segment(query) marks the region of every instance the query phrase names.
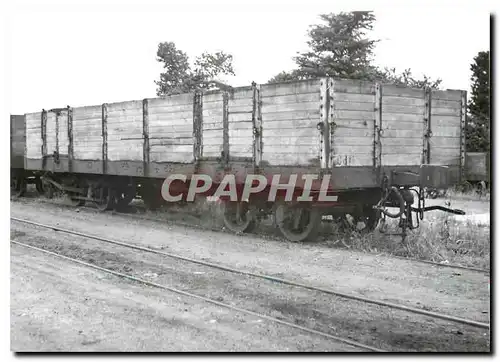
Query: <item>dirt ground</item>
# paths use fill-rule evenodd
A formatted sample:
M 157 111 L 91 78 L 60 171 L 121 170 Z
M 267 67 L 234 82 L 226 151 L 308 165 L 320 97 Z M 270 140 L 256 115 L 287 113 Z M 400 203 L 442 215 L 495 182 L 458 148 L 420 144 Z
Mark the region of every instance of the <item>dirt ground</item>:
M 386 257 L 328 248 L 315 244 L 298 244 L 262 239 L 253 235 L 236 236 L 220 232 L 207 231 L 151 221 L 133 220 L 124 216 L 98 213 L 90 210 L 75 210 L 28 200 L 11 202 L 11 215 L 17 217 L 128 241 L 189 257 L 207 260 L 242 269 L 269 274 L 325 287 L 339 291 L 407 305 L 489 323 L 489 275 L 438 267 Z M 344 333 L 343 337 L 353 338 L 365 343 L 391 350 L 489 351 L 489 339 L 482 330 L 406 315 L 402 312 L 382 310 L 378 307 L 372 307 L 288 287 L 279 289 L 275 285 L 226 274 L 170 261 L 149 255 L 108 247 L 86 239 L 77 240 L 53 232 L 30 227 L 12 222 L 12 238 L 19 238 L 80 257 L 85 256 L 119 269 L 125 266 L 138 275 L 155 275 L 158 280 L 231 302 L 283 318 L 296 318 L 297 322 L 321 330 L 330 326 L 330 332 Z
M 18 352 L 63 351 L 77 352 L 96 351 L 311 351 L 361 351 L 360 349 L 273 323 L 164 291 L 125 281 L 119 278 L 13 244 L 11 251 L 11 350 Z

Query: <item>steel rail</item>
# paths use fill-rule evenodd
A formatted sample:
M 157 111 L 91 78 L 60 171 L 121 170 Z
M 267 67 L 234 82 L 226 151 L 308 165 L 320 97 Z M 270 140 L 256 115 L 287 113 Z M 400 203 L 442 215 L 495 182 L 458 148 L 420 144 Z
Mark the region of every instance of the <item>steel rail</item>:
M 353 295 L 324 288 L 312 286 L 305 284 L 264 274 L 255 273 L 236 269 L 219 264 L 207 262 L 171 253 L 161 251 L 120 241 L 110 239 L 53 226 L 22 219 L 11 217 L 12 220 L 61 232 L 86 238 L 97 240 L 116 245 L 164 256 L 214 268 L 242 275 L 251 276 L 279 283 L 293 286 L 337 296 L 343 298 L 400 310 L 411 313 L 423 315 L 434 318 L 485 329 L 489 329 L 490 325 L 486 323 L 476 321 L 452 316 L 436 312 L 427 311 L 425 310 L 363 297 Z
M 73 258 L 68 257 L 58 253 L 53 252 L 27 244 L 12 240 L 11 243 L 35 250 L 41 252 L 82 265 L 110 274 L 126 279 L 143 284 L 172 292 L 178 294 L 196 299 L 242 313 L 250 315 L 293 328 L 313 334 L 328 338 L 343 343 L 375 352 L 387 352 L 387 351 L 366 345 L 347 339 L 312 329 L 288 322 L 266 315 L 242 308 L 237 307 L 192 293 L 142 279 L 105 268 Z
M 198 225 L 180 221 L 164 220 L 146 216 L 140 216 L 113 211 L 110 214 L 117 216 L 137 220 L 144 220 L 161 223 L 167 223 L 174 226 L 188 227 L 194 229 L 211 231 L 216 232 L 224 232 L 220 228 Z M 454 264 L 445 264 L 437 262 L 419 259 L 402 257 L 397 255 L 385 254 L 386 257 L 431 265 L 438 267 L 466 270 L 487 274 L 490 274 L 490 270 Z M 78 208 L 90 211 L 97 211 L 93 208 L 88 206 L 82 206 Z M 75 206 L 58 204 L 57 206 L 66 207 L 70 208 Z M 247 235 L 254 235 L 260 237 L 264 235 L 250 233 Z M 385 255 L 383 254 L 378 254 L 368 253 L 368 255 Z M 46 204 L 56 205 L 47 201 Z

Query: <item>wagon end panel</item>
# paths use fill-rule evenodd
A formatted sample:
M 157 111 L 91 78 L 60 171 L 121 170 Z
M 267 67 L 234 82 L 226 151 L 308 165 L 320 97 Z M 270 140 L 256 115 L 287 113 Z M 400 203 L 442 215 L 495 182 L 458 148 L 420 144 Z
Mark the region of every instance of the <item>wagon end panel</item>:
M 260 87 L 260 106 L 262 134 L 262 166 L 287 166 L 320 167 L 321 141 L 320 131 L 317 124 L 321 122 L 321 80 L 316 79 L 289 83 L 266 84 Z
M 431 108 L 430 115 L 431 133 L 429 138 L 430 150 L 430 163 L 435 164 L 449 166 L 451 171 L 452 182 L 457 182 L 460 178 L 459 171 L 464 169 L 465 161 L 465 142 L 464 138 L 465 120 L 466 105 L 465 92 L 452 90 L 440 91 L 431 91 Z
M 170 96 L 163 98 L 149 99 L 147 105 L 149 136 L 149 160 L 154 163 L 173 163 L 188 164 L 194 162 L 194 140 L 193 136 L 194 126 L 194 112 L 193 110 L 194 94 L 182 94 Z M 142 156 L 142 147 L 141 149 L 141 158 Z
M 426 92 L 422 89 L 415 89 L 402 86 L 385 84 L 381 86 L 381 128 L 380 136 L 381 150 L 381 162 L 382 166 L 418 166 L 423 163 L 424 137 L 427 116 L 426 98 Z
M 216 93 L 210 93 L 203 95 L 202 117 L 203 121 L 202 128 L 202 135 L 203 139 L 201 153 L 202 160 L 221 160 L 224 156 L 224 123 L 225 119 L 224 112 L 224 105 L 226 101 L 222 92 L 218 92 Z
M 254 108 L 254 93 L 252 87 L 240 87 L 227 94 L 227 136 L 228 150 L 228 161 L 239 161 L 252 163 L 253 159 L 253 149 L 254 145 L 253 136 L 253 121 L 252 116 Z M 226 107 L 224 103 L 223 108 Z
M 83 107 L 77 107 L 72 109 L 72 154 L 73 152 L 72 168 L 74 172 L 83 173 L 95 173 L 99 174 L 103 172 L 103 139 L 102 116 L 102 106 L 87 106 Z
M 331 167 L 374 166 L 374 161 L 375 113 L 376 109 L 375 102 L 375 84 L 369 82 L 350 80 L 335 80 L 333 97 L 332 101 L 333 109 L 331 129 Z
M 58 154 L 66 159 L 68 156 L 69 145 L 68 128 L 68 111 L 61 111 L 57 116 L 57 141 Z
M 26 169 L 33 170 L 42 170 L 42 161 L 43 157 L 42 152 L 43 145 L 42 136 L 42 112 L 38 112 L 36 113 L 29 113 L 25 115 L 26 123 L 26 156 L 25 165 Z
M 25 115 L 11 115 L 10 118 L 11 145 L 11 168 L 24 168 L 24 159 L 26 143 L 26 136 Z

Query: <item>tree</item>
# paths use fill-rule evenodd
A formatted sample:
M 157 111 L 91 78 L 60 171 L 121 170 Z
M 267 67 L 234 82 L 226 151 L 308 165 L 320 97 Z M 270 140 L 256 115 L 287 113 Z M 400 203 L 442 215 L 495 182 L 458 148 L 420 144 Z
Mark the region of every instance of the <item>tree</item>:
M 269 80 L 270 83 L 275 82 L 321 77 L 345 78 L 403 84 L 412 87 L 422 87 L 429 86 L 437 89 L 442 80 L 433 80 L 425 75 L 423 80 L 418 80 L 413 77 L 410 68 L 398 75 L 395 69 L 380 69 L 373 65 L 374 51 L 376 44 L 381 40 L 368 38 L 368 32 L 372 30 L 376 19 L 375 15 L 370 11 L 346 12 L 319 15 L 323 23 L 311 26 L 308 35 L 310 39 L 307 43 L 309 47 L 309 51 L 299 54 L 294 59 L 298 68 L 290 72 L 282 72 Z
M 423 75 L 423 79 L 417 79 L 413 77 L 411 69 L 405 69 L 402 73 L 398 74 L 395 68 L 384 68 L 377 77 L 376 77 L 378 81 L 382 81 L 386 83 L 396 84 L 400 85 L 404 85 L 413 88 L 424 88 L 428 87 L 434 89 L 438 89 L 441 83 L 442 83 L 442 79 L 439 78 L 435 80 L 432 79 L 426 75 Z
M 308 33 L 310 39 L 307 43 L 309 47 L 308 51 L 297 55 L 294 60 L 299 68 L 291 72 L 282 72 L 271 80 L 281 80 L 303 79 L 327 76 L 339 78 L 370 79 L 375 73 L 375 68 L 371 66 L 374 48 L 377 41 L 368 39 L 366 35 L 367 31 L 372 30 L 375 17 L 371 11 L 358 11 L 348 13 L 342 12 L 338 14 L 321 14 L 320 18 L 324 24 L 313 25 Z
M 470 67 L 472 74 L 470 79 L 472 83 L 470 99 L 468 105 L 469 116 L 466 134 L 466 146 L 468 151 L 473 152 L 485 152 L 490 150 L 490 51 L 482 51 L 478 53 Z
M 196 90 L 219 88 L 225 88 L 229 87 L 216 78 L 222 75 L 234 75 L 234 71 L 232 65 L 232 55 L 222 52 L 217 52 L 213 54 L 206 52 L 203 53 L 195 59 L 193 68 L 189 62 L 189 58 L 185 52 L 176 48 L 175 43 L 171 42 L 163 42 L 158 45 L 157 57 L 157 61 L 163 63 L 164 72 L 160 74 L 160 80 L 156 81 L 157 89 L 157 95 L 160 96 L 192 92 Z

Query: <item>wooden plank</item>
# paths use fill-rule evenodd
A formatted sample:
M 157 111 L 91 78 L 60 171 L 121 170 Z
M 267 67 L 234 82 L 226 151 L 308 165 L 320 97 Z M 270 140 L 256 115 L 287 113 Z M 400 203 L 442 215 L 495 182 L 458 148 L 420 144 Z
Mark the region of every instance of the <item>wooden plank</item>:
M 365 103 L 369 103 L 373 105 L 375 98 L 374 94 L 347 93 L 339 92 L 335 92 L 334 95 L 336 102 L 350 102 Z
M 107 143 L 107 158 L 103 157 L 103 159 L 106 159 L 110 161 L 143 161 L 143 139 L 139 140 L 126 140 L 119 142 L 115 142 L 111 141 Z
M 314 127 L 308 127 L 310 128 L 290 129 L 292 128 L 282 129 L 268 129 L 263 130 L 263 139 L 286 138 L 290 137 L 297 138 L 303 138 L 318 139 L 319 135 L 318 130 Z
M 77 160 L 94 160 L 101 161 L 102 159 L 102 148 L 98 149 L 90 149 L 84 148 L 86 149 L 75 149 L 74 152 L 74 159 Z
M 373 166 L 373 159 L 372 155 L 368 154 L 337 154 L 332 157 L 332 163 L 333 167 L 339 167 L 360 166 Z M 334 170 L 331 172 L 335 172 Z
M 267 154 L 264 148 L 263 161 L 267 162 L 271 165 L 280 166 L 312 166 L 319 167 L 319 156 L 315 156 L 303 154 Z M 318 152 L 319 155 L 319 149 Z
M 391 105 L 385 104 L 387 105 L 382 105 L 382 110 L 383 114 L 389 113 L 392 114 L 406 114 L 419 115 L 422 119 L 425 110 L 425 106 L 407 106 Z
M 431 155 L 432 163 L 432 164 L 445 165 L 459 165 L 460 163 L 460 158 L 458 157 L 442 155 L 437 154 L 439 155 Z
M 249 108 L 251 109 L 253 106 L 253 102 L 252 97 L 249 97 L 249 98 L 229 99 L 229 104 L 228 102 L 230 113 L 232 109 L 234 109 L 245 110 Z
M 419 139 L 422 143 L 422 127 L 418 125 L 416 125 L 415 129 L 398 129 L 397 127 L 393 128 L 385 128 L 383 134 L 383 139 L 398 138 L 412 138 Z
M 159 138 L 153 137 L 149 138 L 151 148 L 156 147 L 162 146 L 179 145 L 191 145 L 191 147 L 194 143 L 192 135 L 191 135 L 187 137 L 177 136 L 179 137 L 157 137 Z
M 383 110 L 385 109 L 382 109 L 382 123 L 385 127 L 386 122 L 389 121 L 411 122 L 419 123 L 423 123 L 423 111 L 422 114 L 414 114 L 392 113 L 388 113 Z
M 261 85 L 261 97 L 263 98 L 281 95 L 291 95 L 307 93 L 315 93 L 319 95 L 319 80 L 314 79 L 312 80 L 308 80 L 289 82 L 270 84 Z
M 223 137 L 223 129 L 218 129 L 220 130 L 216 130 L 204 131 L 203 138 L 204 140 L 213 139 L 217 139 L 221 141 L 222 143 Z
M 461 105 L 460 101 L 450 100 L 446 100 L 432 99 L 432 107 L 439 108 L 444 108 L 457 109 L 461 107 Z
M 78 120 L 82 119 L 93 118 L 91 119 L 97 118 L 101 119 L 102 113 L 102 106 L 100 105 L 98 106 L 93 106 L 77 107 L 73 108 L 73 114 L 74 120 Z
M 432 90 L 432 99 L 439 100 L 457 101 L 460 102 L 461 100 L 461 91 L 459 90 Z
M 318 120 L 314 119 L 315 120 L 307 119 L 298 119 L 296 120 L 270 121 L 266 121 L 263 125 L 263 132 L 266 132 L 266 130 L 270 130 L 272 132 L 271 130 L 294 129 L 305 128 L 316 128 Z
M 190 152 L 170 152 L 166 151 L 158 152 L 151 151 L 150 158 L 151 162 L 170 162 L 188 164 L 194 162 L 192 150 Z M 192 149 L 192 145 L 191 148 Z
M 367 120 L 373 121 L 374 119 L 374 115 L 373 110 L 369 112 L 370 111 L 356 111 L 338 110 L 334 110 L 334 118 L 337 119 L 342 119 L 363 120 Z
M 421 152 L 412 154 L 406 153 L 401 153 L 393 154 L 395 153 L 387 154 L 383 154 L 382 159 L 382 166 L 406 166 L 421 165 Z M 418 150 L 421 151 L 421 149 Z
M 383 135 L 381 136 L 385 137 L 385 132 L 388 131 L 418 131 L 418 138 L 422 138 L 422 134 L 424 129 L 424 125 L 422 123 L 408 122 L 387 121 L 383 123 Z M 397 137 L 399 136 L 394 136 Z
M 157 133 L 170 133 L 174 134 L 180 132 L 188 132 L 193 133 L 193 125 L 191 124 L 182 124 L 180 125 L 176 124 L 172 125 L 158 124 L 157 122 L 157 124 L 149 126 L 149 131 L 151 135 L 153 135 Z
M 317 135 L 313 138 L 290 137 L 282 138 L 267 138 L 263 140 L 263 144 L 267 147 L 268 146 L 295 146 L 293 145 L 300 146 L 304 146 L 302 145 L 313 147 L 319 147 L 319 135 Z
M 344 155 L 365 154 L 370 155 L 372 158 L 373 148 L 373 143 L 371 144 L 366 145 L 348 144 L 336 144 L 334 145 L 335 151 L 335 155 Z M 373 159 L 372 162 L 373 164 Z
M 150 123 L 150 127 L 156 128 L 158 127 L 162 128 L 167 127 L 184 127 L 184 126 L 193 128 L 193 119 L 191 118 L 186 118 L 164 119 L 160 119 L 153 117 L 155 116 L 150 116 L 149 123 Z
M 158 106 L 149 108 L 150 114 L 156 114 L 154 115 L 162 114 L 169 115 L 173 113 L 191 112 L 193 111 L 192 107 L 192 103 L 188 105 L 170 105 Z
M 435 147 L 432 149 L 431 158 L 435 156 L 446 156 L 460 158 L 460 150 L 459 145 L 455 147 Z
M 245 98 L 251 98 L 253 93 L 252 87 L 250 86 L 246 86 L 242 87 L 239 87 L 233 88 L 233 91 L 228 93 L 229 92 L 224 92 L 228 94 L 228 100 L 233 100 Z
M 366 94 L 370 94 L 374 95 L 375 91 L 375 84 L 370 82 L 355 80 L 342 79 L 335 81 L 334 90 L 335 93 L 339 92 L 340 93 L 351 93 Z
M 382 140 L 382 144 L 384 149 L 392 150 L 393 146 L 405 146 L 412 149 L 418 148 L 420 153 L 423 142 L 421 134 L 416 137 L 408 136 L 410 137 L 405 137 L 398 135 L 395 137 L 388 137 L 384 134 Z
M 76 128 L 98 127 L 97 128 L 101 127 L 102 120 L 100 116 L 99 118 L 85 119 L 77 119 L 73 118 L 73 126 Z
M 222 122 L 212 123 L 205 123 L 204 121 L 203 126 L 204 135 L 208 132 L 214 131 L 216 133 L 215 131 L 221 131 L 223 130 L 223 126 Z
M 311 155 L 315 155 L 319 157 L 320 148 L 319 147 L 319 141 L 316 146 L 310 145 L 267 145 L 265 142 L 263 146 L 264 153 L 271 154 L 269 153 L 276 154 L 298 154 Z
M 385 105 L 397 106 L 416 107 L 422 107 L 422 109 L 425 105 L 425 99 L 423 98 L 412 98 L 414 97 L 409 98 L 394 96 L 384 96 L 386 97 L 382 97 L 382 103 L 385 107 Z
M 454 109 L 446 108 L 438 108 L 433 106 L 431 109 L 431 115 L 434 116 L 448 116 L 457 117 L 460 121 L 460 116 L 461 112 L 460 107 Z
M 362 146 L 368 145 L 373 148 L 374 136 L 374 132 L 367 132 L 363 130 L 349 130 L 351 132 L 335 132 L 333 143 L 337 145 L 364 145 Z M 358 133 L 357 131 L 362 131 Z
M 157 98 L 148 98 L 148 109 L 153 109 L 159 107 L 183 106 L 192 107 L 194 94 L 190 93 L 185 93 L 183 94 L 173 95 Z
M 433 126 L 432 133 L 433 137 L 460 137 L 461 133 L 461 132 L 460 128 L 454 127 Z
M 219 156 L 223 149 L 223 146 L 222 141 L 220 144 L 206 145 L 204 143 L 203 148 L 203 154 L 205 155 L 209 153 L 215 153 Z
M 415 98 L 424 99 L 424 90 L 422 89 L 410 88 L 405 86 L 401 86 L 392 84 L 384 84 L 382 88 L 382 98 L 386 97 L 384 96 L 411 98 Z
M 373 130 L 374 128 L 375 120 L 361 120 L 341 119 L 334 119 L 335 125 L 335 129 L 347 128 L 352 129 L 362 129 Z
M 248 142 L 253 142 L 253 130 L 252 128 L 244 129 L 231 129 L 231 126 L 228 131 L 229 138 L 230 142 L 232 138 L 243 138 L 248 140 Z
M 222 103 L 223 97 L 222 92 L 217 92 L 219 93 L 203 94 L 203 103 L 204 105 L 208 105 L 209 108 L 213 106 L 213 104 L 220 104 L 220 105 L 222 109 Z
M 270 113 L 294 112 L 304 112 L 317 110 L 319 111 L 320 106 L 319 102 L 304 102 L 300 103 L 295 103 L 276 105 L 262 105 L 262 109 L 263 119 L 266 119 Z
M 417 147 L 415 144 L 414 146 L 408 145 L 410 146 L 404 145 L 403 141 L 399 144 L 398 145 L 396 140 L 396 144 L 390 145 L 386 145 L 384 141 L 388 141 L 384 139 L 382 141 L 382 148 L 383 156 L 381 157 L 385 157 L 385 155 L 394 154 L 417 154 L 421 155 L 422 153 L 422 143 L 421 139 L 420 142 Z
M 437 137 L 433 136 L 429 141 L 432 148 L 431 148 L 433 151 L 434 147 L 454 148 L 459 149 L 460 147 L 460 137 Z
M 287 112 L 266 113 L 262 108 L 263 128 L 268 122 L 275 121 L 298 120 L 309 119 L 313 121 L 319 122 L 320 118 L 320 112 L 319 108 L 313 110 L 285 111 Z
M 253 158 L 253 141 L 252 143 L 248 145 L 235 144 L 229 143 L 229 148 L 230 156 L 235 156 L 236 152 L 237 153 L 241 156 L 246 157 Z
M 373 112 L 374 107 L 374 103 L 360 102 L 353 102 L 349 101 L 345 102 L 341 101 L 336 101 L 334 106 L 335 110 L 341 110 L 360 111 L 364 111 Z
M 262 106 L 288 104 L 308 102 L 320 102 L 320 96 L 318 92 L 312 93 L 302 93 L 287 95 L 274 95 L 262 97 Z
M 460 117 L 459 117 L 455 115 L 433 115 L 431 120 L 432 124 L 432 127 L 437 126 L 454 128 L 460 128 Z

